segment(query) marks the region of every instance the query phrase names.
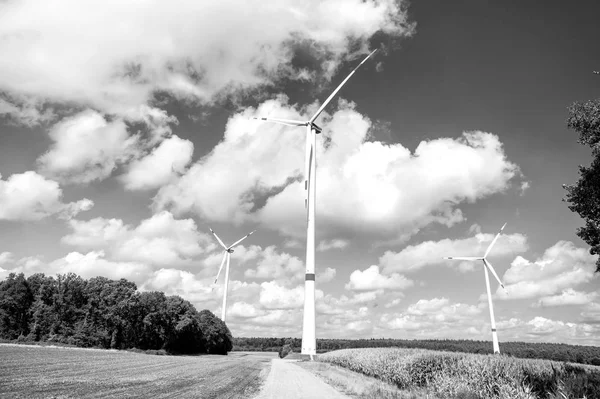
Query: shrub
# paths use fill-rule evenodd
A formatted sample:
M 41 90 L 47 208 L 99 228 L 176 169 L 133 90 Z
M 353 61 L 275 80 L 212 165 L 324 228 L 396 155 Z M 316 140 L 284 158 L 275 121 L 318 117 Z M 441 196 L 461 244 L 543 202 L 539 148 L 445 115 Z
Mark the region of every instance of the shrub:
M 283 345 L 279 352 L 279 357 L 281 358 L 285 358 L 289 353 L 293 352 L 291 346 L 292 345 L 286 344 L 284 345 Z

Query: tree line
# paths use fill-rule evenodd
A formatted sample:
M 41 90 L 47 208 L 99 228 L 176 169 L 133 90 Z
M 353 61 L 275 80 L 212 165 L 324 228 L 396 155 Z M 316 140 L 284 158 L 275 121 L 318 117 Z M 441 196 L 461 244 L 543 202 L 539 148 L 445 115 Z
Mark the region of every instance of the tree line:
M 490 341 L 458 340 L 413 340 L 391 339 L 317 339 L 317 353 L 323 353 L 335 350 L 353 348 L 398 347 L 470 353 L 493 354 Z M 506 355 L 521 358 L 547 359 L 551 360 L 596 365 L 600 366 L 600 347 L 547 343 L 505 342 L 501 344 L 502 353 Z M 301 352 L 301 338 L 281 338 L 239 337 L 233 339 L 233 351 L 270 351 L 279 352 L 284 345 L 289 345 L 294 352 Z
M 162 291 L 139 292 L 135 283 L 125 279 L 111 280 L 104 277 L 96 277 L 86 280 L 73 273 L 61 274 L 54 277 L 38 273 L 25 278 L 24 274 L 11 273 L 0 285 L 0 338 L 10 340 L 55 342 L 83 347 L 111 348 L 118 349 L 164 350 L 171 353 L 198 353 L 227 354 L 232 348 L 233 337 L 225 323 L 208 310 L 197 311 L 191 303 L 178 296 L 166 296 Z

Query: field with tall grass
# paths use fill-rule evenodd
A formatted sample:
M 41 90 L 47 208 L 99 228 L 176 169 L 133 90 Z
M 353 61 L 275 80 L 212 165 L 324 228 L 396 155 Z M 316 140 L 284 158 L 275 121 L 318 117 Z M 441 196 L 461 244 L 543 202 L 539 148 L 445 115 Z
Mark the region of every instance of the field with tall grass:
M 520 359 L 499 355 L 485 355 L 442 352 L 417 349 L 391 348 L 366 348 L 364 349 L 347 349 L 330 352 L 319 356 L 319 361 L 337 365 L 393 384 L 402 389 L 424 389 L 438 398 L 486 398 L 543 399 L 600 398 L 600 368 L 545 360 Z

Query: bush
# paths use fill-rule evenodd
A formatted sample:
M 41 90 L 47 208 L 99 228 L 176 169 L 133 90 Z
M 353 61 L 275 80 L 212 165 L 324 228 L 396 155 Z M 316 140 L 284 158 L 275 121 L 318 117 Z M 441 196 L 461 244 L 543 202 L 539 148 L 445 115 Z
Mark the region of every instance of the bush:
M 280 358 L 284 358 L 289 354 L 293 352 L 292 349 L 291 345 L 287 344 L 286 344 L 284 345 L 283 345 L 279 352 L 279 356 Z

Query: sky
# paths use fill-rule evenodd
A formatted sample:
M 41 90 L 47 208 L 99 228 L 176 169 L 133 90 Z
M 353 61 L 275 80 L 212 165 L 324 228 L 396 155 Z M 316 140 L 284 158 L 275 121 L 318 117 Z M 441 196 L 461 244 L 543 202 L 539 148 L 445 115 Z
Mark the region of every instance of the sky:
M 317 138 L 316 273 L 317 338 L 423 338 L 492 340 L 482 264 L 441 259 L 445 256 L 481 256 L 504 222 L 508 224 L 488 257 L 507 289 L 491 281 L 499 340 L 600 345 L 600 281 L 587 245 L 575 235 L 583 221 L 566 207 L 562 185 L 576 183 L 579 165 L 591 163 L 591 151 L 577 143 L 577 133 L 565 128 L 570 103 L 599 97 L 600 79 L 591 71 L 600 69 L 598 2 L 582 0 L 576 6 L 557 1 L 442 0 L 305 0 L 257 1 L 221 0 L 217 2 L 138 0 L 0 0 L 0 278 L 12 272 L 56 274 L 74 272 L 87 279 L 98 275 L 133 280 L 141 291 L 160 290 L 220 315 L 224 274 L 213 284 L 223 255 L 208 226 L 229 244 L 256 229 L 232 254 L 226 323 L 234 336 L 301 337 L 306 229 L 303 187 L 305 130 L 257 121 L 254 117 L 307 119 L 368 52 L 379 49 L 355 74 L 317 121 L 324 131 Z

